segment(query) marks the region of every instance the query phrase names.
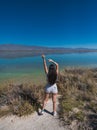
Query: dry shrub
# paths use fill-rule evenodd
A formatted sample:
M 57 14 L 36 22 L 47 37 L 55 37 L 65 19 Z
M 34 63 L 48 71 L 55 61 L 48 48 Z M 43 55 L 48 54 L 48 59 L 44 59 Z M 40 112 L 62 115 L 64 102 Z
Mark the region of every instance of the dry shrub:
M 97 81 L 96 77 L 97 79 L 96 73 L 97 75 L 97 69 L 93 69 L 77 68 L 66 68 L 60 73 L 59 78 L 58 86 L 59 86 L 60 93 L 62 96 L 60 100 L 60 117 L 63 121 L 64 119 L 64 124 L 66 124 L 66 122 L 70 122 L 68 123 L 72 124 L 72 121 L 77 120 L 79 121 L 77 122 L 84 122 L 84 125 L 86 124 L 85 122 L 87 122 L 89 114 L 94 112 L 95 113 L 96 113 L 97 107 Z M 78 111 L 75 114 L 73 110 L 75 109 L 76 107 Z M 90 127 L 93 129 L 93 128 L 91 125 Z M 89 111 L 89 112 L 87 111 L 88 109 Z M 88 124 L 89 126 L 89 121 Z
M 0 106 L 8 106 L 10 107 L 10 111 L 14 114 L 18 115 L 19 116 L 26 115 L 27 113 L 27 115 L 31 113 L 40 107 L 41 107 L 41 103 L 40 103 L 43 97 L 44 92 L 43 91 L 43 86 L 41 85 L 37 86 L 32 84 L 33 83 L 25 84 L 27 83 L 19 85 L 12 84 L 8 83 L 10 84 L 6 84 L 8 85 L 3 87 L 2 88 L 0 92 Z

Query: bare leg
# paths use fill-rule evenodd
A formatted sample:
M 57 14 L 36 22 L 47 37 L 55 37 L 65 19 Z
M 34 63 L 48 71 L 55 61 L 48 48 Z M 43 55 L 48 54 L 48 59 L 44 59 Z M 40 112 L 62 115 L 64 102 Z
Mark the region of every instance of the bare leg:
M 43 111 L 45 107 L 49 98 L 49 93 L 45 93 L 45 97 L 43 103 L 43 109 L 42 107 Z
M 53 106 L 53 112 L 56 112 L 56 100 L 57 94 L 53 94 L 52 96 Z

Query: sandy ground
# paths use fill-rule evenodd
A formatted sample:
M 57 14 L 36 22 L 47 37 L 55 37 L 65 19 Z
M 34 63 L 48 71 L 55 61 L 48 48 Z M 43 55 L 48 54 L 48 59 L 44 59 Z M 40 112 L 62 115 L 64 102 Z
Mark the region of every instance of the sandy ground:
M 51 98 L 48 102 L 48 103 L 45 109 L 46 109 L 44 115 L 38 115 L 38 113 L 36 112 L 29 116 L 23 117 L 11 116 L 4 117 L 0 119 L 0 130 L 68 130 L 64 128 L 61 124 L 58 118 L 58 114 L 56 117 L 52 116 L 51 111 L 52 113 L 52 102 Z M 58 105 L 59 103 L 57 98 L 57 100 L 57 112 L 58 110 Z

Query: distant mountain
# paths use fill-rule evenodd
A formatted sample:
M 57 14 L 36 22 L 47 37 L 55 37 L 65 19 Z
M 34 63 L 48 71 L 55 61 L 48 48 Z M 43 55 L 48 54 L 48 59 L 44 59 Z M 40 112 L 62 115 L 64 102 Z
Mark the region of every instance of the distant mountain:
M 34 46 L 21 45 L 13 44 L 1 44 L 0 46 L 0 50 L 9 50 L 7 51 L 12 50 L 10 51 L 15 50 L 27 50 L 40 49 L 45 49 L 47 47 Z
M 56 47 L 54 48 L 50 47 L 34 46 L 21 45 L 13 44 L 3 44 L 1 45 L 0 46 L 0 57 L 3 58 L 12 58 L 23 57 L 27 56 L 25 57 L 30 57 L 38 55 L 45 54 L 45 55 L 48 54 L 58 54 L 73 53 L 84 53 L 93 52 L 97 52 L 97 49 L 81 48 L 65 48 L 59 47 L 61 48 Z
M 0 45 L 0 50 L 4 51 L 3 50 L 7 50 L 7 51 L 14 51 L 14 50 L 17 50 L 18 51 L 20 50 L 22 51 L 22 50 L 28 51 L 28 50 L 41 50 L 42 49 L 42 50 L 65 50 L 66 51 L 66 50 L 95 50 L 95 49 L 89 49 L 89 48 L 64 48 L 64 47 L 44 47 L 44 46 L 28 46 L 28 45 L 18 45 L 18 44 L 2 44 Z M 96 50 L 97 50 L 97 49 Z

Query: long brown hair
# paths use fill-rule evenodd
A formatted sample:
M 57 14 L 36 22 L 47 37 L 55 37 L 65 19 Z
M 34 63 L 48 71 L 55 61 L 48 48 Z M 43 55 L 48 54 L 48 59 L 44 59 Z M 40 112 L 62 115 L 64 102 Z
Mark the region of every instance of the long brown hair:
M 56 81 L 57 80 L 57 76 L 56 67 L 54 64 L 50 64 L 49 68 L 48 75 L 47 74 L 49 84 L 53 85 Z

